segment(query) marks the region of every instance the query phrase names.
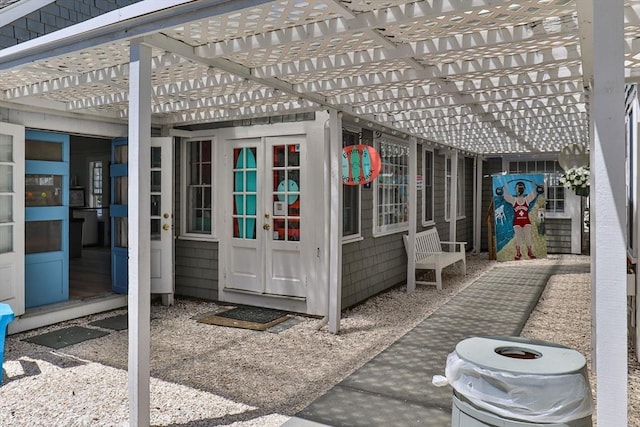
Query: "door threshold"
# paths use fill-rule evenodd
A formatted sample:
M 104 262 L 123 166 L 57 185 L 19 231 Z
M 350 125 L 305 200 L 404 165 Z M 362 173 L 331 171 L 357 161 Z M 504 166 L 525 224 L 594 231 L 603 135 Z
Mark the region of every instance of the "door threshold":
M 307 313 L 307 303 L 306 298 L 300 297 L 295 297 L 271 294 L 259 293 L 244 290 L 225 288 L 219 295 L 220 301 L 236 304 L 241 304 L 294 312 L 299 313 L 312 314 L 314 313 Z
M 93 297 L 81 299 L 75 299 L 39 307 L 27 309 L 25 313 L 17 318 L 8 325 L 7 334 L 12 334 L 75 319 L 89 315 L 121 308 L 126 307 L 128 299 L 126 295 L 114 294 L 110 293 Z

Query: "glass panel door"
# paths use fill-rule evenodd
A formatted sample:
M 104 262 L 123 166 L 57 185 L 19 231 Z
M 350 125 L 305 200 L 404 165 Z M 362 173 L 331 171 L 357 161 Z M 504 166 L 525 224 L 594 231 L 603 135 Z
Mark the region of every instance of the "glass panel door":
M 151 292 L 157 294 L 163 294 L 163 298 L 169 294 L 169 299 L 163 299 L 163 304 L 173 304 L 172 296 L 174 292 L 174 266 L 173 252 L 174 248 L 173 217 L 172 213 L 173 209 L 173 139 L 169 137 L 151 138 L 151 143 L 150 198 L 151 254 Z
M 68 300 L 69 294 L 68 272 L 69 266 L 69 136 L 57 133 L 33 131 L 27 131 L 25 143 L 25 175 L 24 179 L 25 231 L 25 294 L 26 308 L 36 307 Z
M 151 292 L 161 294 L 174 294 L 173 268 L 173 192 L 172 175 L 173 171 L 172 138 L 152 138 L 150 150 L 150 218 Z M 127 293 L 128 289 L 128 147 L 127 138 L 117 138 L 112 143 L 112 163 L 110 169 L 113 190 L 110 211 L 112 219 L 112 290 L 117 293 Z M 170 305 L 173 300 L 166 300 Z
M 111 197 L 110 213 L 111 217 L 111 267 L 112 291 L 116 293 L 126 294 L 128 289 L 128 168 L 128 153 L 127 138 L 117 138 L 112 141 L 111 165 L 110 166 L 111 188 L 112 188 Z
M 272 229 L 268 236 L 264 250 L 265 264 L 265 292 L 269 294 L 287 296 L 302 297 L 306 296 L 306 290 L 304 286 L 301 251 L 305 237 L 302 232 L 301 213 L 304 198 L 303 189 L 302 150 L 304 140 L 296 137 L 267 138 L 267 146 L 270 153 L 266 163 L 269 200 L 265 216 L 270 215 L 272 220 Z
M 25 297 L 24 274 L 25 267 L 24 250 L 24 150 L 25 132 L 24 127 L 0 122 L 0 301 L 10 305 L 15 315 L 22 315 L 25 310 Z
M 263 238 L 271 226 L 267 217 L 262 221 L 262 212 L 259 195 L 260 181 L 263 171 L 262 162 L 261 140 L 235 141 L 229 152 L 232 160 L 228 166 L 230 187 L 227 194 L 231 196 L 229 200 L 230 221 L 225 234 L 229 238 L 230 246 L 225 257 L 227 276 L 224 286 L 227 288 L 260 293 L 264 288 L 264 277 Z

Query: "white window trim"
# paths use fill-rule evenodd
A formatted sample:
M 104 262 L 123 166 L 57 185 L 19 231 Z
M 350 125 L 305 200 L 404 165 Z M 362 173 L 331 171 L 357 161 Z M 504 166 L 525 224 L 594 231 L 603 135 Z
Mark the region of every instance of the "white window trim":
M 374 180 L 372 188 L 373 192 L 373 207 L 372 236 L 375 238 L 404 232 L 408 231 L 409 227 L 408 221 L 394 228 L 386 229 L 382 230 L 378 222 L 378 215 L 377 211 L 378 207 L 378 192 L 379 176 L 378 179 Z M 374 135 L 374 148 L 379 152 L 382 158 L 382 153 L 380 153 L 380 144 L 384 140 L 405 147 L 408 156 L 409 146 L 407 142 L 399 139 L 393 138 L 385 134 L 383 139 L 381 135 Z
M 558 155 L 548 154 L 538 154 L 534 157 L 522 156 L 507 156 L 502 158 L 502 170 L 507 173 L 509 173 L 512 162 L 543 161 L 558 161 Z M 574 208 L 566 203 L 574 203 L 572 197 L 566 193 L 570 190 L 565 190 L 565 196 L 564 200 L 565 206 L 565 212 L 560 212 L 550 211 L 545 209 L 545 217 L 553 219 L 571 219 L 575 217 L 567 212 Z M 545 198 L 548 194 L 548 186 L 547 179 L 545 176 Z M 525 172 L 528 173 L 544 173 L 542 172 Z
M 351 243 L 357 241 L 364 240 L 362 233 L 362 186 L 358 186 L 358 213 L 357 211 L 358 223 L 357 232 L 346 236 L 342 235 L 342 244 Z M 343 132 L 345 131 L 359 135 L 361 137 L 362 129 L 357 127 L 346 125 L 343 124 Z M 361 139 L 358 142 L 358 144 L 363 144 Z
M 435 178 L 435 153 L 433 148 L 423 145 L 422 156 L 422 175 L 423 179 L 422 198 L 421 196 L 422 204 L 422 211 L 421 220 L 422 226 L 430 226 L 435 225 L 435 214 L 434 210 L 435 196 L 434 186 Z M 431 166 L 431 180 L 432 189 L 431 194 L 432 218 L 431 220 L 425 220 L 424 213 L 426 209 L 425 184 L 426 170 L 425 153 L 427 152 L 431 152 L 432 165 Z
M 97 213 L 98 218 L 108 217 L 108 205 L 105 207 L 105 171 L 106 169 L 108 174 L 108 162 L 104 158 L 96 157 L 90 157 L 86 159 L 89 171 L 88 174 L 88 178 L 89 183 L 87 187 L 87 199 L 85 203 L 88 207 L 95 208 Z M 103 199 L 101 207 L 97 207 L 93 206 L 93 200 L 94 196 L 93 189 L 93 169 L 92 165 L 97 162 L 102 162 L 102 197 Z M 107 210 L 106 215 L 105 212 L 106 208 Z M 108 176 L 106 179 L 108 180 Z
M 180 234 L 177 238 L 181 240 L 202 241 L 218 241 L 217 201 L 215 188 L 216 180 L 216 172 L 218 168 L 218 158 L 216 138 L 213 136 L 203 136 L 192 138 L 181 140 L 181 162 L 180 211 L 181 216 L 180 225 Z M 202 141 L 209 140 L 212 142 L 211 153 L 212 158 L 211 161 L 211 197 L 212 209 L 211 230 L 210 234 L 187 232 L 187 200 L 188 166 L 187 160 L 189 156 L 187 148 L 191 142 Z
M 466 189 L 464 185 L 464 182 L 466 178 L 465 163 L 465 157 L 458 154 L 457 158 L 459 163 L 462 163 L 462 169 L 458 163 L 458 167 L 458 185 L 462 190 L 462 194 L 458 195 L 458 199 L 461 199 L 463 203 L 456 203 L 456 210 L 462 209 L 461 213 L 457 212 L 456 221 L 467 219 L 464 209 L 464 202 L 466 195 Z M 451 154 L 446 154 L 445 157 L 444 179 L 445 191 L 445 208 L 444 212 L 445 222 L 450 222 L 451 215 L 447 216 L 447 206 L 449 206 L 449 192 L 447 181 L 447 175 L 449 171 L 447 167 L 447 161 L 451 158 Z M 461 180 L 460 174 L 463 175 Z

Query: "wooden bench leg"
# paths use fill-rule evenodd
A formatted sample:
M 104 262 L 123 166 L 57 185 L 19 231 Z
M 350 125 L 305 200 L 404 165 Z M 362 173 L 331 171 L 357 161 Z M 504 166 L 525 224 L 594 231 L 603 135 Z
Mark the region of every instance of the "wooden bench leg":
M 465 275 L 466 275 L 466 258 L 463 258 L 462 261 L 462 274 Z
M 436 280 L 436 284 L 437 290 L 442 290 L 442 272 L 441 268 L 437 268 L 436 270 L 435 268 Z

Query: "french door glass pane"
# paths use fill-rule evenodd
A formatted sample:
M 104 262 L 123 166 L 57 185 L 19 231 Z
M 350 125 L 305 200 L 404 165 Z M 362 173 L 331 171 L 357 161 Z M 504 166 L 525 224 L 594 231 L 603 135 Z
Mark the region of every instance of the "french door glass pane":
M 161 240 L 161 235 L 160 237 L 161 229 L 161 220 L 159 219 L 151 219 L 151 240 L 155 240 L 156 241 Z
M 126 205 L 128 204 L 128 179 L 127 175 L 122 177 L 115 177 L 115 204 L 119 204 Z
M 29 160 L 52 161 L 63 161 L 63 144 L 52 142 L 41 141 L 25 140 L 25 159 Z
M 124 248 L 128 247 L 128 217 L 114 217 L 115 229 L 114 233 L 115 237 L 114 245 L 117 247 L 124 247 Z
M 13 251 L 13 241 L 12 237 L 13 233 L 13 224 L 0 224 L 0 254 L 11 252 Z
M 62 247 L 62 221 L 58 220 L 53 220 L 49 221 L 30 221 L 25 223 L 25 253 L 29 254 L 47 252 L 60 251 Z
M 25 177 L 25 207 L 62 206 L 62 176 L 58 175 L 43 175 L 27 174 Z
M 273 146 L 272 187 L 273 219 L 272 224 L 273 228 L 272 239 L 283 241 L 300 241 L 300 187 L 299 144 Z
M 13 192 L 13 166 L 9 165 L 0 165 L 0 192 Z
M 151 216 L 160 216 L 160 211 L 161 203 L 160 205 L 161 200 L 161 196 L 159 195 L 151 195 L 151 200 L 150 204 L 151 208 Z
M 256 239 L 257 220 L 256 216 L 257 202 L 257 170 L 256 159 L 257 151 L 255 147 L 247 148 L 235 148 L 233 151 L 234 157 L 233 180 L 233 235 L 236 238 L 249 239 Z
M 13 162 L 13 137 L 10 135 L 0 134 L 0 162 Z
M 161 171 L 159 170 L 153 170 L 155 171 L 151 171 L 151 191 L 154 192 L 160 192 L 161 190 Z
M 128 163 L 128 146 L 126 145 L 119 145 L 115 147 L 114 152 L 114 159 L 115 163 L 120 164 Z
M 151 167 L 154 168 L 161 168 L 161 147 L 151 147 Z
M 14 196 L 8 195 L 0 195 L 0 223 L 12 222 L 13 218 L 12 211 L 12 197 Z

